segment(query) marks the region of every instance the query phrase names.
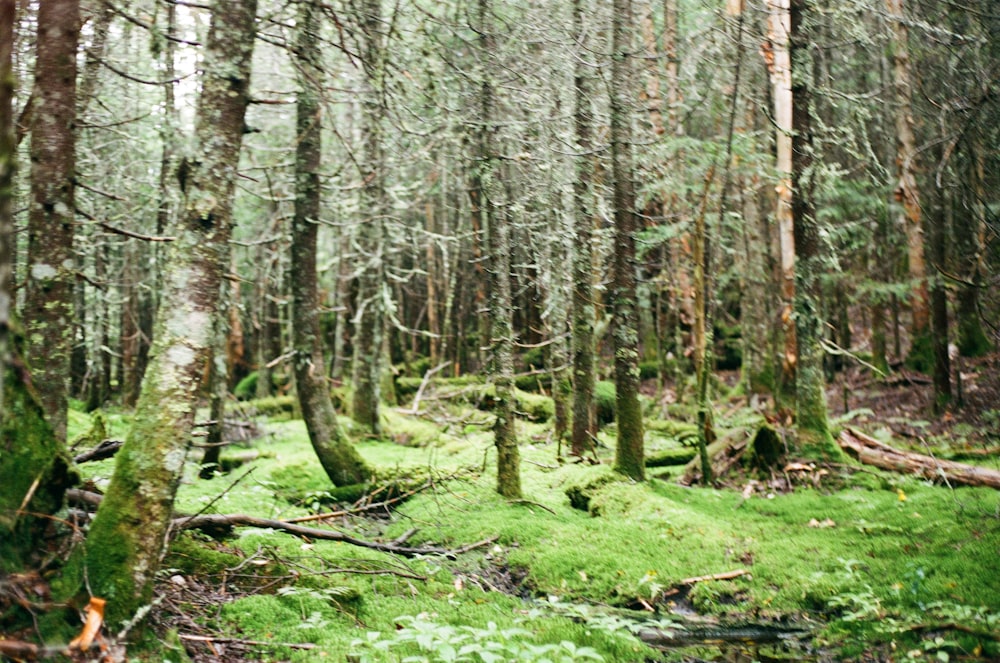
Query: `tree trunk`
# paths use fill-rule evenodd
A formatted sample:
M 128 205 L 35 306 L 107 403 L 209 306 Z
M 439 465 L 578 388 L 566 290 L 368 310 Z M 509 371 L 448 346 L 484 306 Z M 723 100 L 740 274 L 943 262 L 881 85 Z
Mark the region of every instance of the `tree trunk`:
M 776 214 L 781 260 L 781 295 L 783 302 L 781 317 L 784 335 L 784 349 L 782 364 L 781 392 L 793 391 L 796 377 L 797 346 L 796 329 L 793 312 L 795 294 L 796 258 L 796 248 L 794 236 L 792 171 L 793 167 L 793 115 L 792 64 L 789 46 L 791 23 L 789 0 L 768 0 L 769 48 L 764 51 L 771 79 L 775 129 L 776 165 L 780 180 L 776 188 L 777 196 Z
M 902 204 L 901 225 L 905 226 L 908 249 L 909 273 L 913 289 L 911 297 L 913 350 L 921 352 L 921 337 L 925 337 L 928 331 L 930 315 L 930 307 L 924 253 L 924 242 L 920 198 L 916 180 L 916 173 L 918 168 L 916 140 L 913 132 L 911 66 L 908 51 L 908 33 L 902 0 L 885 0 L 893 31 L 892 44 L 894 70 L 893 83 L 895 102 L 895 111 L 898 181 L 894 194 L 897 201 Z
M 341 486 L 366 482 L 371 474 L 356 450 L 340 431 L 330 396 L 318 320 L 319 300 L 317 291 L 316 248 L 321 197 L 319 174 L 321 158 L 321 112 L 319 97 L 322 83 L 316 7 L 312 1 L 300 3 L 298 26 L 297 56 L 301 80 L 297 108 L 296 181 L 295 209 L 293 219 L 289 280 L 292 292 L 292 318 L 295 386 L 310 440 L 324 470 L 334 485 Z
M 361 211 L 364 217 L 357 233 L 362 265 L 358 277 L 358 308 L 354 319 L 353 386 L 352 417 L 363 429 L 376 436 L 380 433 L 379 406 L 383 340 L 385 320 L 383 287 L 384 275 L 385 163 L 382 144 L 384 65 L 383 29 L 380 0 L 367 0 L 361 4 L 363 49 L 364 91 L 362 99 L 364 159 L 362 163 Z
M 615 243 L 611 298 L 613 315 L 612 322 L 617 418 L 616 470 L 635 480 L 644 480 L 643 420 L 638 396 L 639 368 L 635 235 L 638 228 L 633 179 L 631 115 L 632 69 L 630 58 L 633 51 L 631 0 L 614 0 L 612 15 L 612 62 L 610 88 L 610 132 L 613 181 L 613 203 L 615 227 Z
M 794 320 L 798 352 L 796 364 L 796 421 L 800 443 L 804 449 L 813 448 L 826 455 L 837 455 L 838 451 L 828 427 L 822 352 L 823 322 L 820 314 L 821 278 L 824 267 L 823 251 L 813 197 L 814 184 L 812 171 L 814 156 L 810 102 L 812 72 L 809 54 L 810 36 L 805 27 L 810 10 L 809 0 L 792 0 L 790 6 L 790 54 L 795 73 L 793 78 L 792 149 L 792 181 L 794 194 L 792 200 L 795 264 Z
M 43 548 L 39 543 L 42 531 L 51 523 L 43 514 L 53 514 L 62 507 L 64 491 L 78 479 L 70 469 L 72 465 L 63 443 L 54 434 L 46 420 L 22 354 L 23 340 L 16 332 L 13 317 L 13 282 L 14 222 L 13 218 L 14 180 L 17 149 L 13 117 L 14 77 L 12 63 L 16 10 L 14 0 L 0 0 L 0 476 L 5 478 L 0 483 L 0 574 L 18 571 L 21 561 Z
M 480 38 L 479 49 L 480 62 L 478 151 L 476 168 L 481 172 L 475 179 L 478 185 L 477 197 L 485 218 L 489 267 L 488 290 L 489 301 L 488 314 L 489 324 L 488 345 L 490 356 L 489 375 L 494 387 L 494 444 L 497 450 L 497 492 L 508 498 L 521 498 L 519 453 L 514 414 L 513 326 L 512 322 L 511 267 L 511 243 L 509 221 L 506 208 L 500 204 L 504 189 L 498 164 L 494 133 L 498 130 L 494 124 L 495 100 L 493 59 L 497 57 L 491 0 L 479 0 L 477 21 Z
M 952 399 L 950 372 L 948 310 L 947 293 L 943 279 L 937 278 L 933 282 L 930 292 L 931 316 L 930 325 L 934 363 L 933 368 L 934 413 L 940 415 Z M 940 266 L 947 265 L 947 229 L 951 215 L 951 198 L 944 182 L 938 182 L 935 188 L 936 197 L 934 213 L 930 229 L 930 251 L 933 264 Z M 943 141 L 938 146 L 938 162 L 943 164 L 948 160 Z
M 985 183 L 986 172 L 985 163 L 986 159 L 980 135 L 976 134 L 969 139 L 969 163 L 970 203 L 957 214 L 957 226 L 954 236 L 956 240 L 956 258 L 961 267 L 961 275 L 965 282 L 959 285 L 957 295 L 957 344 L 960 355 L 964 357 L 978 357 L 990 352 L 991 343 L 984 330 L 979 309 L 981 281 L 983 277 L 987 222 L 986 207 L 987 193 Z
M 37 53 L 31 135 L 31 204 L 29 208 L 27 289 L 24 312 L 28 354 L 34 381 L 46 415 L 57 437 L 65 442 L 66 435 L 68 380 L 73 341 L 74 289 L 76 278 L 73 267 L 75 144 L 77 49 L 80 26 L 79 0 L 49 1 L 40 2 L 38 13 Z
M 571 455 L 582 456 L 592 448 L 594 397 L 594 330 L 595 318 L 593 294 L 593 225 L 591 179 L 591 162 L 593 113 L 592 106 L 592 76 L 586 54 L 590 52 L 589 32 L 582 0 L 573 0 L 573 27 L 579 55 L 575 58 L 575 106 L 574 120 L 576 139 L 576 176 L 574 180 L 574 201 L 575 231 L 573 261 L 572 325 L 571 335 L 573 370 L 573 410 L 571 440 Z
M 85 559 L 88 588 L 98 596 L 109 598 L 105 620 L 116 629 L 149 600 L 166 541 L 177 487 L 184 467 L 203 369 L 211 353 L 214 318 L 219 314 L 218 305 L 221 273 L 228 260 L 232 199 L 249 91 L 250 61 L 254 41 L 256 1 L 216 3 L 207 40 L 202 89 L 197 110 L 198 159 L 183 165 L 178 174 L 186 204 L 166 261 L 161 308 L 151 358 L 133 424 L 123 448 L 118 454 L 111 483 L 87 537 Z

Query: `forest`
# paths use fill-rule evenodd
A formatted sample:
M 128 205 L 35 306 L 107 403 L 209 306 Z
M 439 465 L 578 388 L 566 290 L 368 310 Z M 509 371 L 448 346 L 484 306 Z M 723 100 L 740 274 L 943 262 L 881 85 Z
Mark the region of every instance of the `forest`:
M 145 661 L 838 661 L 1000 661 L 1000 5 L 983 0 L 0 0 L 0 660 Z

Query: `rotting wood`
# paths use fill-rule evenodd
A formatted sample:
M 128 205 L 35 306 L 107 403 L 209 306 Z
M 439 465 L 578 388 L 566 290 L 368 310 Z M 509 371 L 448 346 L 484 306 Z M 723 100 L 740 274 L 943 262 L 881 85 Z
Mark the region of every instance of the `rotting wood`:
M 738 463 L 748 448 L 751 438 L 748 429 L 741 427 L 731 431 L 721 438 L 709 445 L 707 451 L 715 480 L 723 477 L 732 467 Z M 700 459 L 696 457 L 686 466 L 684 474 L 679 478 L 679 483 L 683 485 L 692 485 L 701 481 L 701 470 Z
M 973 486 L 985 486 L 1000 490 L 1000 472 L 966 464 L 938 459 L 930 456 L 896 449 L 852 428 L 845 428 L 837 440 L 842 448 L 862 463 L 897 472 L 916 474 L 927 479 L 938 481 L 942 479 L 950 483 Z

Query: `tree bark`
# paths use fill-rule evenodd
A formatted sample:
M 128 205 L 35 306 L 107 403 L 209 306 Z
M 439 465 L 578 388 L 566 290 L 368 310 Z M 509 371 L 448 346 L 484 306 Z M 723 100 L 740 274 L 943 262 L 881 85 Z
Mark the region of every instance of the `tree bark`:
M 776 188 L 777 196 L 776 216 L 781 260 L 781 295 L 783 302 L 781 317 L 784 335 L 784 351 L 782 359 L 782 392 L 794 389 L 798 351 L 793 309 L 795 295 L 796 251 L 792 205 L 793 197 L 792 173 L 793 169 L 793 114 L 792 63 L 789 45 L 791 31 L 790 0 L 768 0 L 769 48 L 764 51 L 771 79 L 775 129 L 776 165 L 780 180 Z
M 479 37 L 480 68 L 477 164 L 478 199 L 485 218 L 489 267 L 488 288 L 489 303 L 488 312 L 489 327 L 488 344 L 490 356 L 489 376 L 494 386 L 494 444 L 497 450 L 497 493 L 512 499 L 521 498 L 520 464 L 514 414 L 514 391 L 512 302 L 511 287 L 511 241 L 507 210 L 500 204 L 504 189 L 498 164 L 495 140 L 495 99 L 493 59 L 497 57 L 493 18 L 492 0 L 479 0 L 477 22 Z
M 218 304 L 222 269 L 227 265 L 232 221 L 232 200 L 249 90 L 250 64 L 255 32 L 256 0 L 215 3 L 203 67 L 203 83 L 197 110 L 197 157 L 178 172 L 186 202 L 176 240 L 170 244 L 164 277 L 162 300 L 151 357 L 132 427 L 118 456 L 109 489 L 88 534 L 84 564 L 88 588 L 100 597 L 109 597 L 106 621 L 117 629 L 149 600 L 169 529 L 173 503 L 184 466 L 203 369 L 211 353 L 214 318 L 219 315 Z
M 310 0 L 299 5 L 297 52 L 300 82 L 297 110 L 296 185 L 295 208 L 292 224 L 291 258 L 289 278 L 292 294 L 294 369 L 296 389 L 311 443 L 324 470 L 334 485 L 341 486 L 366 482 L 371 474 L 358 453 L 341 432 L 331 400 L 323 356 L 318 317 L 319 301 L 317 289 L 316 250 L 321 197 L 319 175 L 321 156 L 321 110 L 318 97 L 322 88 L 318 27 L 315 4 Z
M 809 51 L 811 43 L 806 21 L 812 20 L 809 0 L 792 0 L 790 6 L 790 56 L 794 71 L 792 92 L 793 102 L 792 125 L 792 180 L 793 188 L 792 209 L 795 262 L 794 324 L 797 339 L 796 384 L 796 422 L 800 443 L 804 449 L 813 448 L 826 455 L 837 455 L 828 424 L 822 351 L 823 321 L 820 313 L 821 277 L 824 267 L 823 252 L 813 196 L 814 184 L 812 171 L 814 155 L 810 101 L 812 75 Z
M 615 242 L 611 298 L 613 314 L 612 322 L 617 418 L 616 470 L 635 480 L 644 481 L 644 455 L 642 414 L 638 397 L 639 367 L 635 235 L 638 228 L 633 178 L 631 115 L 632 68 L 630 59 L 633 53 L 631 0 L 615 0 L 612 12 L 612 57 L 610 91 L 610 131 L 613 184 L 613 203 L 615 227 Z
M 1000 490 L 1000 472 L 986 468 L 933 458 L 925 455 L 902 451 L 889 446 L 852 428 L 847 428 L 839 435 L 838 442 L 843 449 L 863 463 L 891 471 L 918 475 L 932 481 L 944 480 L 964 485 L 991 487 Z
M 353 386 L 352 417 L 367 431 L 376 436 L 380 433 L 379 407 L 380 399 L 380 380 L 385 319 L 383 295 L 384 269 L 385 167 L 382 144 L 384 64 L 385 57 L 382 32 L 381 0 L 367 0 L 361 4 L 363 49 L 364 93 L 361 100 L 363 121 L 364 157 L 362 164 L 361 210 L 364 217 L 359 228 L 357 239 L 363 265 L 358 274 L 358 306 L 354 321 L 355 331 L 353 346 Z
M 898 182 L 894 192 L 897 202 L 902 204 L 901 223 L 905 228 L 907 238 L 909 273 L 913 289 L 911 296 L 912 332 L 915 344 L 919 346 L 919 338 L 927 334 L 930 318 L 930 305 L 924 253 L 924 241 L 920 198 L 915 175 L 918 170 L 916 140 L 913 132 L 911 65 L 908 50 L 908 30 L 904 13 L 903 0 L 885 0 L 893 31 L 892 44 L 894 70 L 893 80 L 897 150 L 896 161 L 898 172 Z
M 573 0 L 573 26 L 577 47 L 575 62 L 575 102 L 574 123 L 576 142 L 576 176 L 574 180 L 574 200 L 575 232 L 573 258 L 572 325 L 571 335 L 573 370 L 573 410 L 571 440 L 571 455 L 582 456 L 592 448 L 594 397 L 594 330 L 595 318 L 593 294 L 593 225 L 591 178 L 593 105 L 592 76 L 588 62 L 590 39 L 582 0 Z
M 73 339 L 74 295 L 75 274 L 73 265 L 75 153 L 77 50 L 80 26 L 79 0 L 46 0 L 39 4 L 34 96 L 31 132 L 31 202 L 28 221 L 28 262 L 24 319 L 28 344 L 27 351 L 35 384 L 46 415 L 57 437 L 64 441 L 66 436 L 68 382 Z

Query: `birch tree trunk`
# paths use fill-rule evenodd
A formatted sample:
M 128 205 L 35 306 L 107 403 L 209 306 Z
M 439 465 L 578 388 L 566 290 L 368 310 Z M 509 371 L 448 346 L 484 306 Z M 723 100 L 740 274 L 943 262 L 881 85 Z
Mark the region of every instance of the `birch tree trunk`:
M 642 414 L 638 397 L 639 369 L 635 236 L 638 227 L 633 179 L 631 115 L 631 57 L 633 52 L 631 0 L 614 0 L 612 15 L 612 61 L 610 87 L 610 130 L 613 185 L 613 201 L 615 228 L 615 242 L 611 298 L 613 314 L 612 327 L 618 432 L 615 463 L 616 470 L 635 480 L 644 481 L 644 455 Z
M 791 25 L 789 0 L 768 0 L 768 31 L 769 49 L 765 51 L 771 81 L 774 115 L 776 150 L 776 166 L 780 179 L 776 188 L 777 196 L 776 216 L 779 240 L 781 273 L 781 295 L 783 302 L 781 317 L 785 341 L 782 362 L 782 391 L 791 389 L 795 383 L 797 352 L 796 328 L 792 313 L 795 294 L 796 253 L 792 207 L 793 188 L 792 183 L 792 139 L 793 125 L 792 63 L 789 48 Z
M 153 583 L 166 544 L 175 495 L 185 463 L 203 369 L 211 353 L 222 271 L 228 263 L 232 199 L 249 92 L 250 64 L 255 32 L 256 0 L 215 3 L 203 67 L 203 83 L 197 110 L 197 157 L 184 163 L 178 173 L 185 207 L 166 260 L 161 304 L 151 356 L 131 430 L 117 458 L 111 483 L 88 534 L 83 569 L 76 568 L 96 596 L 107 598 L 106 622 L 117 629 L 151 598 Z
M 319 177 L 321 158 L 321 111 L 319 95 L 322 88 L 318 27 L 315 2 L 310 0 L 299 4 L 297 52 L 300 86 L 297 108 L 296 182 L 289 277 L 292 294 L 292 329 L 295 354 L 293 368 L 297 393 L 311 443 L 324 470 L 335 486 L 342 486 L 366 482 L 371 474 L 356 450 L 341 433 L 331 399 L 323 355 L 318 316 L 319 300 L 317 289 L 317 239 L 321 197 Z

